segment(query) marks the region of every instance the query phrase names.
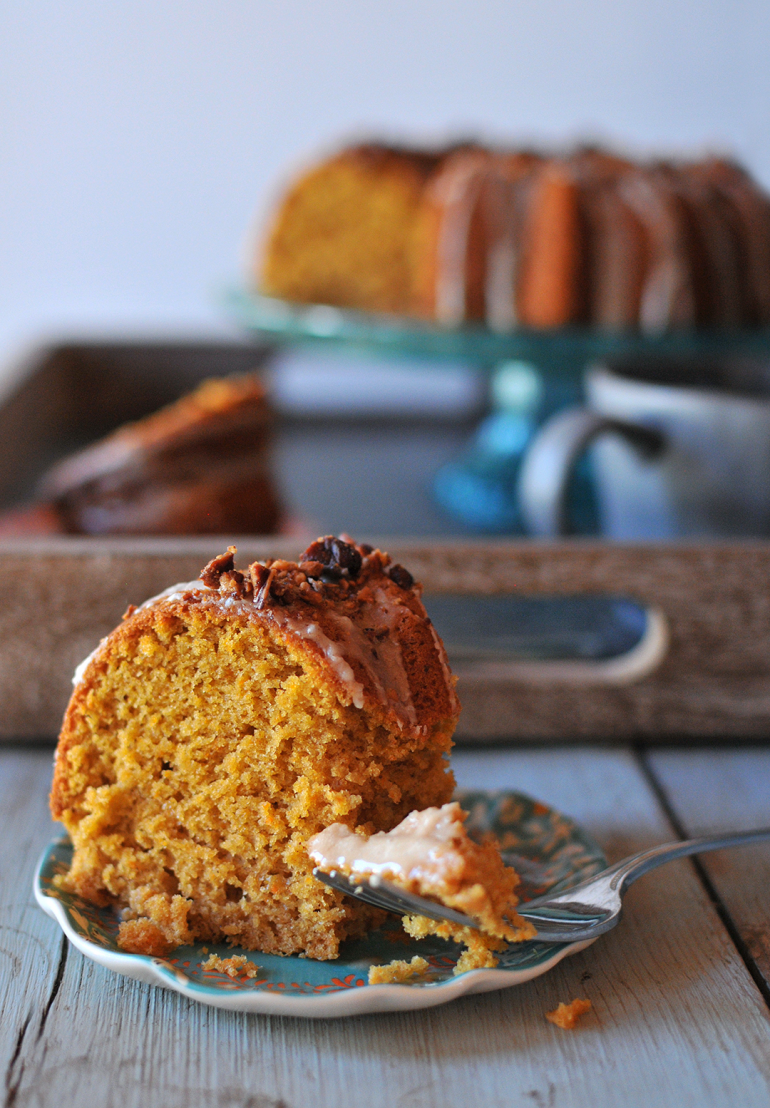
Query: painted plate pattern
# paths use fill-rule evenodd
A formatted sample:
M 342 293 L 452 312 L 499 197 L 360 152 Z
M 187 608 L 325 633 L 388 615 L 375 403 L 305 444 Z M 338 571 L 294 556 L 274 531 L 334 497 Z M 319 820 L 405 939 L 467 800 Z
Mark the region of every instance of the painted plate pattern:
M 363 939 L 345 944 L 340 958 L 330 963 L 297 957 L 283 957 L 210 944 L 179 947 L 166 959 L 128 954 L 117 948 L 118 918 L 113 909 L 101 909 L 54 886 L 53 877 L 68 870 L 73 850 L 67 837 L 52 842 L 42 857 L 35 878 L 35 895 L 41 907 L 58 922 L 69 939 L 82 953 L 108 969 L 145 982 L 165 986 L 199 1002 L 234 1010 L 312 1017 L 330 1017 L 371 1012 L 428 1007 L 444 1003 L 462 994 L 492 990 L 518 984 L 546 972 L 563 958 L 590 944 L 548 944 L 535 941 L 511 945 L 500 955 L 497 969 L 475 970 L 456 976 L 452 973 L 462 948 L 435 937 L 418 941 L 407 936 L 396 919 Z M 557 893 L 597 873 L 607 865 L 601 850 L 572 820 L 544 804 L 516 792 L 460 791 L 456 797 L 470 816 L 466 825 L 471 835 L 493 832 L 521 877 L 520 899 L 527 900 L 549 891 Z M 406 984 L 367 985 L 368 967 L 397 959 L 408 960 L 419 953 L 430 966 L 425 974 Z M 244 954 L 249 964 L 233 977 L 203 968 L 210 953 L 225 958 Z

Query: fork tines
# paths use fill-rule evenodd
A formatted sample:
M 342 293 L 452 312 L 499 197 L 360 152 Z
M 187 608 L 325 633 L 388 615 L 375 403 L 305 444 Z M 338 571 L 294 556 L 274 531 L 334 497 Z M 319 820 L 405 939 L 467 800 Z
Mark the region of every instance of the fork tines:
M 419 915 L 442 921 L 447 921 L 462 926 L 478 929 L 478 923 L 468 916 L 444 905 L 410 893 L 401 889 L 376 875 L 346 874 L 333 870 L 327 872 L 316 868 L 313 872 L 315 877 L 331 887 L 368 903 L 399 915 Z

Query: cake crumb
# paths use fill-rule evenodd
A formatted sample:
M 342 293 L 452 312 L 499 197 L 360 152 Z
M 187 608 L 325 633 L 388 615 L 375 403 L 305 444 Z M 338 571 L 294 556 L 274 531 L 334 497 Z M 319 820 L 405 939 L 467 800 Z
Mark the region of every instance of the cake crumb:
M 144 918 L 123 921 L 119 926 L 118 939 L 118 945 L 120 949 L 128 953 L 164 958 L 176 944 L 170 942 L 160 929 L 151 920 Z
M 243 955 L 236 955 L 226 958 L 222 958 L 215 954 L 211 954 L 207 960 L 202 966 L 203 970 L 222 972 L 233 978 L 244 976 L 248 978 L 257 978 L 260 968 Z
M 494 952 L 505 950 L 506 944 L 497 937 L 472 928 L 460 926 L 444 921 L 438 921 L 421 916 L 405 916 L 402 920 L 403 929 L 413 938 L 422 939 L 435 935 L 449 941 L 453 941 L 466 947 L 460 956 L 453 970 L 455 976 L 475 969 L 495 968 L 499 961 Z
M 427 960 L 420 956 L 414 956 L 410 962 L 399 960 L 394 960 L 384 966 L 372 966 L 369 970 L 368 980 L 370 985 L 385 983 L 400 983 L 405 982 L 414 977 L 423 975 L 429 967 Z
M 573 1029 L 580 1017 L 592 1008 L 592 1002 L 588 999 L 576 998 L 568 1004 L 560 1002 L 556 1009 L 546 1014 L 546 1019 L 562 1029 Z

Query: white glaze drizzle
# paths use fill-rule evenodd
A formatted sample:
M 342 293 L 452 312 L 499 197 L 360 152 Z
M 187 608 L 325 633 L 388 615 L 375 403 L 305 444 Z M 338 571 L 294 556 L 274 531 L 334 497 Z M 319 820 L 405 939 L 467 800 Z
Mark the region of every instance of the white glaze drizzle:
M 429 625 L 437 654 L 438 655 L 447 691 L 453 711 L 459 710 L 460 705 L 455 688 L 455 680 L 449 666 L 445 647 L 434 627 L 432 621 L 428 620 Z
M 210 592 L 200 580 L 190 582 L 178 583 L 169 587 L 146 601 L 135 610 L 139 611 L 162 600 L 173 600 L 180 599 L 186 592 Z M 108 639 L 106 637 L 101 639 L 96 648 L 79 663 L 74 672 L 72 682 L 74 688 L 81 683 L 90 664 L 95 658 Z
M 362 664 L 381 703 L 393 712 L 398 726 L 402 729 L 407 726 L 417 728 L 417 718 L 400 648 L 392 633 L 399 612 L 384 589 L 375 589 L 375 602 L 363 604 L 356 622 L 345 616 L 330 612 L 326 616 L 327 624 L 331 623 L 336 633 L 332 641 L 312 617 L 292 614 L 278 607 L 269 609 L 274 621 L 300 637 L 311 641 L 321 648 L 342 684 L 346 687 L 355 706 L 362 709 L 364 702 L 364 686 L 356 678 L 350 662 L 354 658 Z M 363 631 L 364 627 L 387 632 L 382 638 L 372 643 Z
M 317 623 L 313 620 L 290 614 L 284 609 L 276 607 L 270 609 L 273 620 L 281 627 L 290 631 L 302 638 L 313 642 L 321 649 L 341 682 L 349 691 L 353 703 L 358 709 L 363 708 L 364 700 L 364 692 L 363 685 L 355 679 L 354 671 L 346 660 L 340 643 L 330 640 Z
M 173 600 L 180 599 L 186 592 L 209 592 L 212 596 L 216 595 L 213 591 L 208 589 L 199 579 L 194 581 L 177 583 L 167 588 L 160 593 L 148 599 L 139 606 L 136 610 L 142 610 L 162 600 Z
M 638 217 L 644 228 L 651 256 L 643 280 L 639 313 L 639 325 L 642 331 L 653 333 L 678 324 L 690 325 L 694 320 L 695 311 L 692 284 L 685 259 L 686 253 L 675 207 L 662 182 L 647 175 L 636 174 L 624 177 L 619 187 L 619 195 Z
M 345 687 L 354 706 L 360 710 L 364 705 L 364 686 L 357 678 L 350 659 L 356 659 L 362 664 L 369 677 L 380 702 L 392 712 L 400 729 L 407 727 L 420 730 L 398 637 L 394 633 L 399 614 L 399 606 L 384 588 L 375 588 L 372 594 L 375 601 L 362 604 L 357 622 L 333 612 L 326 613 L 325 620 L 335 628 L 335 637 L 331 639 L 311 615 L 305 616 L 278 606 L 263 609 L 279 627 L 315 644 L 323 653 L 341 684 Z M 136 611 L 161 602 L 178 600 L 191 593 L 221 608 L 253 611 L 254 605 L 250 599 L 241 599 L 234 593 L 224 597 L 198 580 L 174 584 L 146 601 Z M 452 694 L 453 684 L 443 649 L 434 628 L 430 626 L 448 689 Z M 77 667 L 73 680 L 75 687 L 81 682 L 89 665 L 107 640 L 103 640 Z M 364 627 L 385 633 L 373 642 L 363 631 Z
M 340 870 L 346 873 L 399 878 L 405 881 L 434 880 L 449 871 L 462 872 L 463 860 L 456 847 L 465 835 L 460 807 L 455 801 L 444 805 L 410 813 L 402 822 L 389 832 L 379 832 L 367 837 L 351 831 L 341 823 L 335 823 L 308 840 L 308 851 L 315 864 L 324 871 Z
M 87 668 L 107 639 L 103 638 L 92 652 L 78 664 L 73 675 L 72 683 L 75 688 L 83 679 Z
M 492 165 L 482 195 L 485 216 L 486 244 L 486 263 L 484 297 L 486 319 L 492 329 L 506 331 L 517 325 L 516 293 L 519 263 L 519 233 L 515 185 Z
M 441 324 L 456 325 L 463 322 L 466 317 L 467 259 L 472 218 L 479 199 L 484 180 L 482 160 L 477 157 L 473 157 L 456 169 L 446 184 L 446 194 L 443 200 L 443 211 L 439 233 L 435 305 L 436 318 Z
M 375 656 L 370 664 L 381 700 L 398 709 L 399 725 L 404 726 L 402 720 L 414 727 L 418 722 L 396 626 L 400 613 L 400 607 L 384 588 L 378 587 L 373 590 L 374 604 L 364 604 L 362 612 L 362 624 L 384 633 L 374 645 L 362 634 L 364 650 Z

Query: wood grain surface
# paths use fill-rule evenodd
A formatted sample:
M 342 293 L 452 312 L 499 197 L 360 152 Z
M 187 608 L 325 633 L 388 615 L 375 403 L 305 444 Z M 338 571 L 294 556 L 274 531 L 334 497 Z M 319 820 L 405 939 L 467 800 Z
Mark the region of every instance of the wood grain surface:
M 659 611 L 667 629 L 668 645 L 646 673 L 597 676 L 559 663 L 475 663 L 458 666 L 463 713 L 458 732 L 459 740 L 520 740 L 700 736 L 763 736 L 770 733 L 770 542 L 684 546 L 626 546 L 576 541 L 549 545 L 521 542 L 428 544 L 401 540 L 386 544 L 394 558 L 409 566 L 428 592 L 490 595 L 512 593 L 523 596 L 607 595 L 626 597 Z M 73 668 L 119 620 L 129 602 L 140 602 L 174 582 L 196 577 L 207 559 L 225 547 L 227 539 L 94 540 L 72 538 L 0 543 L 0 738 L 55 736 L 68 698 Z M 239 556 L 244 562 L 268 555 L 297 557 L 297 541 L 252 539 L 239 542 Z
M 5 1073 L 5 1108 L 88 1106 L 131 1108 L 237 1108 L 393 1108 L 451 1108 L 476 1104 L 503 1108 L 584 1108 L 588 1105 L 701 1108 L 734 1104 L 753 1108 L 770 1104 L 770 1017 L 764 1001 L 690 860 L 674 863 L 646 877 L 632 888 L 619 929 L 530 984 L 424 1011 L 318 1022 L 234 1014 L 198 1006 L 175 994 L 114 976 L 70 950 L 64 958 L 58 927 L 33 905 L 30 888 L 34 859 L 50 834 L 44 803 L 50 777 L 50 756 L 42 751 L 0 750 L 0 826 L 5 850 L 0 851 L 0 1061 Z M 458 751 L 454 763 L 461 786 L 520 788 L 573 815 L 614 858 L 674 835 L 658 796 L 655 759 L 652 782 L 632 751 L 564 746 L 544 749 Z M 594 1008 L 571 1033 L 546 1022 L 545 1012 L 579 995 L 591 998 Z M 707 791 L 709 774 L 724 775 L 725 752 L 704 750 L 694 754 L 679 776 L 698 775 Z M 744 769 L 754 780 L 756 797 L 770 795 L 770 758 Z M 720 815 L 723 794 L 714 785 L 712 819 L 733 819 L 729 807 Z M 674 756 L 660 770 L 675 805 Z
M 649 765 L 684 835 L 690 836 L 770 826 L 770 748 L 743 748 L 735 750 L 710 751 L 706 758 L 693 751 L 656 751 L 648 756 Z M 699 864 L 734 925 L 770 997 L 770 842 L 732 850 L 721 851 L 700 856 Z

